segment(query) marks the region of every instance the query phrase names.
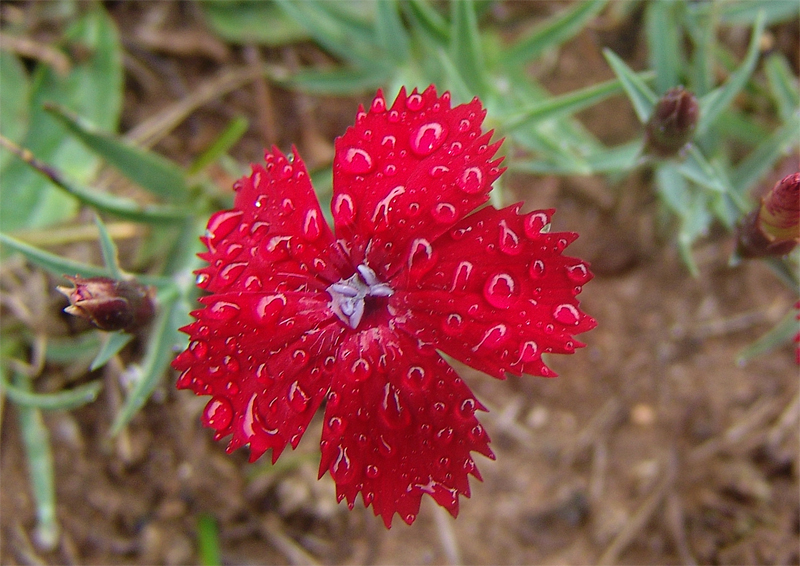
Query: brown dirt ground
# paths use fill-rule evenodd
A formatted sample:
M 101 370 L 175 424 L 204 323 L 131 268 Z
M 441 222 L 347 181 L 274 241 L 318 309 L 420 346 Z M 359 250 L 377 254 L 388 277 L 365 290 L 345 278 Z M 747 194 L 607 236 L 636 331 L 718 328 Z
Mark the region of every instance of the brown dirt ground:
M 2 564 L 180 564 L 196 562 L 196 518 L 206 512 L 219 522 L 223 563 L 358 564 L 674 564 L 799 564 L 798 429 L 800 402 L 794 352 L 787 346 L 739 367 L 735 355 L 774 324 L 795 299 L 760 262 L 729 269 L 730 237 L 717 231 L 697 248 L 700 277 L 690 278 L 658 224 L 658 213 L 646 172 L 613 187 L 598 179 L 513 178 L 509 184 L 529 208 L 556 207 L 555 230 L 580 229 L 581 237 L 568 251 L 592 261 L 597 276 L 582 293 L 585 310 L 599 320 L 599 328 L 582 337 L 589 346 L 570 357 L 550 358 L 559 379 L 525 377 L 496 381 L 458 364 L 457 368 L 491 412 L 483 417 L 498 461 L 478 460 L 484 483 L 475 482 L 455 521 L 426 499 L 417 522 L 410 528 L 397 519 L 389 532 L 368 510 L 337 505 L 329 476 L 317 482 L 319 414 L 296 452 L 287 452 L 274 469 L 266 463 L 247 464 L 245 450 L 228 457 L 198 420 L 205 400 L 174 390 L 172 375 L 121 437 L 111 442 L 106 435 L 119 399 L 120 364 L 112 364 L 92 377 L 105 377 L 108 387 L 98 402 L 71 413 L 47 414 L 57 473 L 58 515 L 64 531 L 57 549 L 45 554 L 32 543 L 34 515 L 14 407 L 2 411 L 1 452 Z M 245 50 L 219 44 L 202 32 L 191 4 L 108 3 L 132 52 L 161 70 L 148 74 L 129 65 L 123 129 L 131 128 L 227 68 L 245 64 Z M 271 103 L 251 83 L 197 112 L 156 147 L 184 163 L 206 145 L 235 110 L 254 117 L 254 127 L 233 154 L 243 162 L 259 159 L 265 138 L 285 147 L 294 141 L 309 161 L 324 162 L 334 136 L 351 122 L 357 101 L 303 97 L 270 86 Z M 582 33 L 540 75 L 557 92 L 605 79 L 610 74 L 599 55 L 601 44 L 629 41 L 624 27 Z M 6 264 L 5 292 L 14 280 L 53 335 L 69 331 L 51 281 L 23 264 Z M 580 117 L 606 141 L 620 142 L 635 135 L 637 125 L 628 104 L 620 97 Z M 145 42 L 137 29 L 156 14 L 165 22 L 157 31 L 178 26 L 205 39 L 187 55 Z M 320 56 L 308 46 L 261 50 L 262 59 L 286 63 Z M 65 368 L 46 369 L 50 380 L 74 379 Z M 77 257 L 96 252 L 86 244 L 68 250 Z M 641 63 L 641 46 L 630 45 L 630 60 Z M 231 182 L 220 172 L 222 186 Z

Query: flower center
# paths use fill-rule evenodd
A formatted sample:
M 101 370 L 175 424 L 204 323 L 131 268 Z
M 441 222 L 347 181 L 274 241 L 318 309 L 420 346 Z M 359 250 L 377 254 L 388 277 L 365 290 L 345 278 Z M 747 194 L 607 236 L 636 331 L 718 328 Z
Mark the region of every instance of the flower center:
M 365 310 L 365 301 L 367 297 L 391 297 L 394 292 L 388 285 L 379 281 L 374 271 L 363 263 L 357 267 L 357 272 L 347 279 L 342 280 L 329 286 L 327 291 L 331 297 L 330 308 L 345 324 L 354 329 L 358 327 L 363 317 Z

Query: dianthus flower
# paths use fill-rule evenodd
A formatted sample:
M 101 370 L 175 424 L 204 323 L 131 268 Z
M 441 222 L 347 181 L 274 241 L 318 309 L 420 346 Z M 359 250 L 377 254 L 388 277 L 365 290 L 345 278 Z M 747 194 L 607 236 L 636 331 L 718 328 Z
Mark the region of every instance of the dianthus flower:
M 335 235 L 325 221 L 304 165 L 295 150 L 289 159 L 275 148 L 265 154 L 266 165 L 253 165 L 252 174 L 235 183 L 235 208 L 213 214 L 205 237 L 207 266 L 199 270 L 197 284 L 211 294 L 200 299 L 205 307 L 192 313 L 197 321 L 181 329 L 190 336 L 189 346 L 172 364 L 181 374 L 177 387 L 212 396 L 201 418 L 218 439 L 231 435 L 227 451 L 249 444 L 251 462 L 271 448 L 274 463 L 289 443 L 295 449 L 315 412 L 325 402 L 319 474 L 329 471 L 337 486 L 337 498 L 352 507 L 358 494 L 389 527 L 396 511 L 407 524 L 413 523 L 425 492 L 456 516 L 459 494 L 469 496 L 468 474 L 480 478 L 471 451 L 494 458 L 475 412 L 484 409 L 439 351 L 502 380 L 506 373 L 555 376 L 540 357 L 545 353 L 571 353 L 581 345 L 572 335 L 592 329 L 596 322 L 579 310 L 576 295 L 592 276 L 585 262 L 560 255 L 578 234 L 546 232 L 552 209 L 520 215 L 520 204 L 499 210 L 485 204 L 493 181 L 501 174 L 500 159 L 492 160 L 501 142 L 490 143 L 492 132 L 480 132 L 485 113 L 478 99 L 452 109 L 448 92 L 439 97 L 432 86 L 422 93 L 401 91 L 390 109 L 379 90 L 368 112 L 359 107 L 355 125 L 335 142 L 332 211 Z

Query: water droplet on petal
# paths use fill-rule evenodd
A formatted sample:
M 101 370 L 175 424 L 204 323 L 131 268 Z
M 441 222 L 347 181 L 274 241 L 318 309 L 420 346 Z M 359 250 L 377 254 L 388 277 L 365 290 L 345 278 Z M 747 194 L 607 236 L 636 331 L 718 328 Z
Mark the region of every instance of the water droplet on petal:
M 204 426 L 212 428 L 218 431 L 224 430 L 228 428 L 232 420 L 233 414 L 233 409 L 230 401 L 222 397 L 214 397 L 207 404 L 203 413 L 202 419 Z
M 417 366 L 411 366 L 405 374 L 406 380 L 414 389 L 422 389 L 428 381 L 428 372 L 423 367 Z
M 210 281 L 210 276 L 206 273 L 198 273 L 196 279 L 196 285 L 202 289 L 206 289 Z
M 496 349 L 505 342 L 509 334 L 508 326 L 500 322 L 486 330 L 478 344 L 472 350 L 476 352 L 482 349 L 487 349 L 492 350 Z
M 256 372 L 256 379 L 263 384 L 271 384 L 273 380 L 272 381 L 272 377 L 268 372 L 266 364 L 262 363 L 257 367 Z
M 459 414 L 462 418 L 467 419 L 472 418 L 476 410 L 476 403 L 474 399 L 468 398 L 461 403 L 458 409 Z
M 519 236 L 510 228 L 508 226 L 505 220 L 500 222 L 499 247 L 501 251 L 508 255 L 517 255 L 523 250 Z
M 449 149 L 448 150 L 448 155 L 452 156 L 456 156 L 458 155 L 462 152 L 463 148 L 462 144 L 461 143 L 456 141 L 451 144 Z
M 471 277 L 471 275 L 474 269 L 474 265 L 468 261 L 461 261 L 456 268 L 454 273 L 452 285 L 450 291 L 459 291 L 465 289 Z
M 351 195 L 344 193 L 340 193 L 335 197 L 332 211 L 335 222 L 338 225 L 349 225 L 355 220 L 355 208 Z
M 581 263 L 576 265 L 567 267 L 567 274 L 570 279 L 575 282 L 579 284 L 583 284 L 587 282 L 591 277 L 588 269 L 586 265 Z
M 520 361 L 525 362 L 529 362 L 534 360 L 537 356 L 538 350 L 538 346 L 535 342 L 531 341 L 526 341 L 521 345 L 520 350 Z
M 442 329 L 448 336 L 457 336 L 463 332 L 464 328 L 463 318 L 458 313 L 450 313 L 444 320 L 442 324 Z
M 374 167 L 374 163 L 371 155 L 366 151 L 359 148 L 352 147 L 345 149 L 341 161 L 342 170 L 352 174 L 365 174 L 370 172 Z
M 430 168 L 429 174 L 434 178 L 440 178 L 451 170 L 447 167 L 442 165 L 438 165 Z
M 453 429 L 450 427 L 446 427 L 437 432 L 435 437 L 438 443 L 442 445 L 448 445 L 452 441 L 453 437 Z
M 378 450 L 379 454 L 385 458 L 387 458 L 394 453 L 394 449 L 385 439 L 381 434 L 378 440 Z
M 258 321 L 265 326 L 270 326 L 277 320 L 287 302 L 285 296 L 281 294 L 279 295 L 268 295 L 261 298 L 255 306 L 255 314 Z
M 570 304 L 563 304 L 556 307 L 553 312 L 554 319 L 565 325 L 578 325 L 580 318 L 580 314 L 576 307 Z
M 372 479 L 377 478 L 380 474 L 379 468 L 376 466 L 371 464 L 366 466 L 366 470 L 365 470 L 367 477 L 368 477 Z
M 389 164 L 384 167 L 384 171 L 385 175 L 389 176 L 393 176 L 397 173 L 397 169 L 395 165 L 391 164 Z
M 452 223 L 457 217 L 457 211 L 454 205 L 446 202 L 442 202 L 435 205 L 432 211 L 432 215 L 435 221 L 444 224 Z
M 538 237 L 543 229 L 549 222 L 549 217 L 544 211 L 536 211 L 527 215 L 524 219 L 523 226 L 526 237 L 530 239 L 534 239 Z
M 421 157 L 429 155 L 443 145 L 447 135 L 447 129 L 441 124 L 437 122 L 431 122 L 418 127 L 412 134 L 410 140 L 410 147 L 413 153 Z
M 208 317 L 217 320 L 230 320 L 239 315 L 240 308 L 237 304 L 221 300 L 219 300 L 211 305 L 206 311 Z
M 339 417 L 331 417 L 327 423 L 329 431 L 332 435 L 338 435 L 342 434 L 345 428 L 345 424 L 343 420 Z
M 230 356 L 225 356 L 223 359 L 223 363 L 226 369 L 230 373 L 238 373 L 240 366 L 239 362 L 234 357 Z
M 291 236 L 272 236 L 265 244 L 263 248 L 263 252 L 266 258 L 273 261 L 277 261 L 289 257 L 289 244 L 291 241 Z
M 408 109 L 415 112 L 421 109 L 423 105 L 423 97 L 419 94 L 415 93 L 411 95 L 406 99 L 406 105 Z
M 352 379 L 358 382 L 366 380 L 372 374 L 372 366 L 365 358 L 359 358 L 351 365 L 350 372 Z
M 377 113 L 381 113 L 386 111 L 386 103 L 385 99 L 381 96 L 376 96 L 373 100 L 371 107 L 371 111 Z
M 208 351 L 208 347 L 205 341 L 196 340 L 189 343 L 189 349 L 195 357 L 199 360 L 203 360 L 206 358 Z
M 477 167 L 470 167 L 463 172 L 457 183 L 458 187 L 464 192 L 468 194 L 476 194 L 481 192 L 484 187 L 484 176 L 482 170 Z
M 399 392 L 390 384 L 385 384 L 383 399 L 380 406 L 380 413 L 387 426 L 394 429 L 402 429 L 409 425 L 411 418 L 410 412 L 404 408 L 400 400 Z
M 310 358 L 308 352 L 302 349 L 296 349 L 292 354 L 292 358 L 294 363 L 296 367 L 304 367 L 308 362 Z
M 516 281 L 510 273 L 499 272 L 495 274 L 487 279 L 483 289 L 484 296 L 488 303 L 497 308 L 507 309 L 515 302 L 519 289 Z
M 541 260 L 534 260 L 531 264 L 529 269 L 529 273 L 532 278 L 541 278 L 544 276 L 545 268 L 544 262 Z
M 412 243 L 408 257 L 408 265 L 410 274 L 417 280 L 433 268 L 436 262 L 436 256 L 429 241 L 423 238 L 417 238 Z
M 235 282 L 243 272 L 248 265 L 245 263 L 239 262 L 237 263 L 232 263 L 225 266 L 219 273 L 219 281 L 222 285 L 227 287 Z
M 299 413 L 303 412 L 308 407 L 310 399 L 309 395 L 303 390 L 297 381 L 295 381 L 290 385 L 287 396 L 290 407 L 295 411 Z
M 388 121 L 392 123 L 396 123 L 399 122 L 400 118 L 399 112 L 396 110 L 391 110 L 389 113 L 388 117 Z
M 347 448 L 340 447 L 339 445 L 337 457 L 331 465 L 330 472 L 332 477 L 337 484 L 345 484 L 351 481 L 354 477 L 355 469 L 351 460 L 347 453 Z
M 388 149 L 394 149 L 394 148 L 396 144 L 396 137 L 392 135 L 387 135 L 382 139 L 381 144 L 382 146 L 387 148 Z

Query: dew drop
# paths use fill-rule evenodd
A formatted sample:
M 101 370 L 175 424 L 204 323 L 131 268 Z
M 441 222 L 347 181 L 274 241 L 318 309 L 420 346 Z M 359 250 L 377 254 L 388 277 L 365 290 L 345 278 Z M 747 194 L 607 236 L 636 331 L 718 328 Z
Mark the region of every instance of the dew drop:
M 408 258 L 408 264 L 409 270 L 413 277 L 419 280 L 422 276 L 433 268 L 436 262 L 436 256 L 429 241 L 423 238 L 417 238 L 412 242 Z
M 262 363 L 257 367 L 256 372 L 256 379 L 263 384 L 271 384 L 273 380 L 267 369 L 266 363 Z
M 244 285 L 246 290 L 253 292 L 262 291 L 262 282 L 256 275 L 251 275 L 246 278 Z
M 453 278 L 452 286 L 450 292 L 463 290 L 465 289 L 471 277 L 474 267 L 472 263 L 468 261 L 461 261 L 456 268 Z
M 266 243 L 263 248 L 266 259 L 276 261 L 287 258 L 289 255 L 289 244 L 291 240 L 291 236 L 272 236 Z
M 476 410 L 476 403 L 474 399 L 468 398 L 461 403 L 458 409 L 459 414 L 462 418 L 467 419 L 472 418 Z
M 452 441 L 453 437 L 453 430 L 450 426 L 442 429 L 437 432 L 435 437 L 438 443 L 442 445 L 448 445 Z
M 543 278 L 545 270 L 545 266 L 543 261 L 537 259 L 532 262 L 529 269 L 529 275 L 533 278 Z
M 441 124 L 437 122 L 430 122 L 418 127 L 412 134 L 410 140 L 410 147 L 413 153 L 421 157 L 429 155 L 443 145 L 447 135 L 447 129 Z
M 311 209 L 306 213 L 303 225 L 303 235 L 307 242 L 312 242 L 318 239 L 322 232 L 322 228 L 320 224 L 319 214 L 316 209 Z
M 303 390 L 297 381 L 295 381 L 290 385 L 287 396 L 288 403 L 293 410 L 299 413 L 303 412 L 308 407 L 310 399 L 309 395 Z
M 327 425 L 330 433 L 334 435 L 339 435 L 343 432 L 345 428 L 345 424 L 340 417 L 333 417 L 329 419 Z
M 488 303 L 497 308 L 506 309 L 510 307 L 515 301 L 518 293 L 518 284 L 511 274 L 501 272 L 495 274 L 487 279 L 483 289 L 483 294 Z
M 450 313 L 444 320 L 442 324 L 442 330 L 449 336 L 455 336 L 459 335 L 463 332 L 464 328 L 463 318 L 458 313 Z
M 231 233 L 239 224 L 244 213 L 239 210 L 227 210 L 215 213 L 209 220 L 207 227 L 206 235 L 210 251 L 213 252 L 219 242 Z
M 239 362 L 234 357 L 230 356 L 225 356 L 223 359 L 223 364 L 226 370 L 230 373 L 238 373 L 240 366 Z
M 352 174 L 366 174 L 373 170 L 374 164 L 372 157 L 368 152 L 360 148 L 350 147 L 344 151 L 341 161 L 342 170 Z
M 377 478 L 380 474 L 379 468 L 376 466 L 371 464 L 366 466 L 366 470 L 365 470 L 367 477 L 368 477 L 372 479 Z
M 462 152 L 463 148 L 462 144 L 461 143 L 456 141 L 451 144 L 448 150 L 448 155 L 452 156 L 456 156 L 460 154 Z
M 522 250 L 521 242 L 519 237 L 507 224 L 505 220 L 500 222 L 499 229 L 499 247 L 502 252 L 508 255 L 518 255 Z
M 335 460 L 331 465 L 330 470 L 331 475 L 337 485 L 348 483 L 353 480 L 355 469 L 351 460 L 347 453 L 347 449 L 340 446 L 338 448 L 338 454 Z
M 305 366 L 308 362 L 310 358 L 308 352 L 302 349 L 296 349 L 292 354 L 292 358 L 295 366 L 300 368 Z
M 237 263 L 232 263 L 225 266 L 219 273 L 219 280 L 224 286 L 228 286 L 234 283 L 244 271 L 247 266 L 246 263 L 239 262 Z
M 330 409 L 335 409 L 338 405 L 341 399 L 338 393 L 334 391 L 329 391 L 327 398 L 327 407 Z
M 202 419 L 204 426 L 212 428 L 217 431 L 221 431 L 228 428 L 233 418 L 233 408 L 230 402 L 226 398 L 220 397 L 213 397 L 207 404 L 203 413 Z
M 371 364 L 365 358 L 359 358 L 351 365 L 350 372 L 353 379 L 358 382 L 363 381 L 370 377 L 372 370 Z
M 429 174 L 434 178 L 440 178 L 451 170 L 447 167 L 442 165 L 438 165 L 430 168 Z
M 535 239 L 540 235 L 543 229 L 549 222 L 549 216 L 543 211 L 536 211 L 527 215 L 524 219 L 523 226 L 525 235 L 530 239 Z
M 288 198 L 284 198 L 281 203 L 281 209 L 283 214 L 286 215 L 291 214 L 295 209 L 295 205 L 293 201 Z
M 570 279 L 575 282 L 579 284 L 583 284 L 587 282 L 591 277 L 590 273 L 585 264 L 580 263 L 573 266 L 567 267 L 567 274 Z
M 432 215 L 435 221 L 444 224 L 452 223 L 457 217 L 457 211 L 454 205 L 446 202 L 442 202 L 435 205 L 432 211 Z
M 332 211 L 335 222 L 338 225 L 349 225 L 355 220 L 355 208 L 351 195 L 344 193 L 340 193 L 335 198 Z
M 428 379 L 428 372 L 423 367 L 417 366 L 411 366 L 407 371 L 405 375 L 406 380 L 413 388 L 422 389 L 425 385 Z
M 255 314 L 258 321 L 263 325 L 268 326 L 273 324 L 278 318 L 286 304 L 286 297 L 281 294 L 279 295 L 269 295 L 261 298 L 256 305 L 255 310 Z
M 578 324 L 580 319 L 580 315 L 576 307 L 570 304 L 563 304 L 556 307 L 553 312 L 553 317 L 560 323 L 573 326 Z
M 395 165 L 391 164 L 389 164 L 384 167 L 384 171 L 385 175 L 389 176 L 393 176 L 397 173 L 397 169 Z
M 233 381 L 229 381 L 226 385 L 226 391 L 231 395 L 237 395 L 239 392 L 239 386 Z
M 536 343 L 532 341 L 526 341 L 521 345 L 520 352 L 520 361 L 524 362 L 528 362 L 532 361 L 537 358 L 538 347 Z
M 462 119 L 459 123 L 458 130 L 460 133 L 464 133 L 470 129 L 471 125 L 470 121 L 466 119 Z
M 476 167 L 471 167 L 466 169 L 458 180 L 457 185 L 462 191 L 468 194 L 476 194 L 481 192 L 484 187 L 484 175 L 480 168 Z
M 280 174 L 281 179 L 287 179 L 292 176 L 293 172 L 293 168 L 292 166 L 287 164 L 281 170 L 281 176 Z
M 200 360 L 204 360 L 207 356 L 208 348 L 206 342 L 198 340 L 190 342 L 189 349 L 196 359 Z
M 385 439 L 382 435 L 379 437 L 377 445 L 379 454 L 385 458 L 390 457 L 394 453 L 394 449 Z
M 196 278 L 196 284 L 199 288 L 204 289 L 208 287 L 210 280 L 210 276 L 206 273 L 199 273 Z
M 423 97 L 419 94 L 415 93 L 411 95 L 406 99 L 406 105 L 409 110 L 415 112 L 421 109 L 423 105 Z
M 388 115 L 388 121 L 392 123 L 396 123 L 399 122 L 400 118 L 399 112 L 396 110 L 391 110 Z
M 508 326 L 502 323 L 499 323 L 486 330 L 478 344 L 473 349 L 476 353 L 478 350 L 487 349 L 492 350 L 496 349 L 505 342 L 509 334 Z
M 382 139 L 381 144 L 382 146 L 387 148 L 388 149 L 394 149 L 394 148 L 396 144 L 396 137 L 392 135 L 387 135 Z
M 386 111 L 386 102 L 383 96 L 377 96 L 373 99 L 370 110 L 376 113 L 381 113 Z
M 206 310 L 208 317 L 217 320 L 230 320 L 239 315 L 240 307 L 234 303 L 220 300 L 213 304 Z
M 386 384 L 382 401 L 380 407 L 380 413 L 387 426 L 394 429 L 401 429 L 407 427 L 411 420 L 411 414 L 402 405 L 398 391 L 390 384 Z

